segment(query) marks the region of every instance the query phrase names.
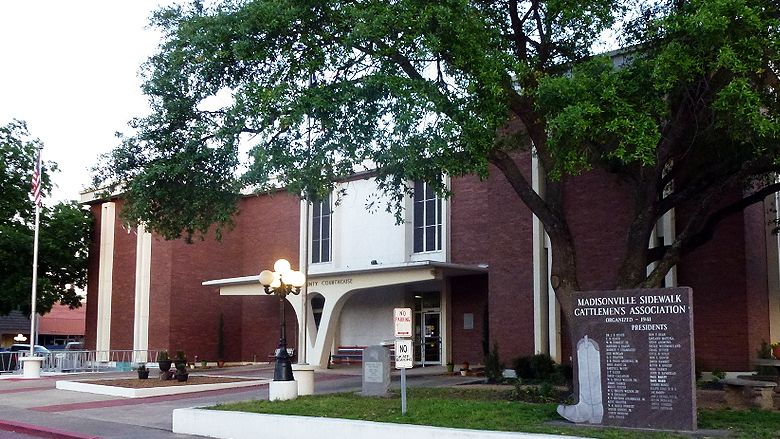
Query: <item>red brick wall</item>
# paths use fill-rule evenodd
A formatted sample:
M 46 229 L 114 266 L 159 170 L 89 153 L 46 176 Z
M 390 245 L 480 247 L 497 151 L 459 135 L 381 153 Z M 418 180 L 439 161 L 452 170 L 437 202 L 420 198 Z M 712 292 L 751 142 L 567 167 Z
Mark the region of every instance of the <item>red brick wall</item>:
M 565 203 L 565 210 L 568 214 L 570 230 L 574 239 L 578 268 L 578 277 L 581 290 L 611 290 L 616 288 L 618 271 L 625 255 L 626 239 L 626 232 L 633 215 L 633 203 L 630 194 L 615 175 L 593 171 L 569 179 L 566 184 Z
M 123 203 L 117 200 L 114 236 L 114 255 L 112 277 L 111 315 L 111 335 L 110 349 L 115 350 L 132 350 L 134 333 L 135 283 L 135 274 L 137 239 L 136 229 L 129 230 L 123 224 L 119 214 L 121 212 Z
M 489 265 L 488 284 L 490 292 L 488 296 L 490 344 L 498 343 L 500 357 L 507 361 L 519 355 L 532 354 L 534 349 L 532 237 L 532 217 L 530 212 L 521 202 L 502 174 L 493 169 L 490 178 L 483 183 L 474 177 L 457 178 L 452 181 L 453 197 L 451 203 L 451 256 L 453 263 L 478 264 L 485 263 Z M 530 157 L 521 161 L 521 167 L 530 180 Z M 470 344 L 477 343 L 480 347 L 480 363 L 483 359 L 481 353 L 482 331 L 474 335 L 478 339 L 465 342 Z M 482 318 L 475 314 L 475 320 Z
M 766 223 L 763 203 L 757 203 L 747 208 L 743 213 L 745 225 L 744 229 L 746 248 L 746 287 L 748 339 L 746 344 L 747 352 L 747 358 L 755 358 L 757 352 L 760 348 L 762 341 L 771 343 L 777 340 L 769 340 L 769 322 L 768 281 L 766 237 Z
M 151 246 L 151 256 L 149 314 L 148 345 L 150 349 L 160 349 L 171 350 L 170 314 L 172 287 L 172 249 L 170 243 L 154 235 Z
M 286 257 L 297 269 L 298 259 L 299 202 L 296 197 L 281 192 L 271 196 L 247 197 L 240 204 L 241 213 L 236 219 L 235 228 L 225 233 L 221 242 L 211 236 L 187 245 L 183 240 L 167 241 L 155 236 L 152 243 L 150 301 L 149 343 L 150 349 L 184 350 L 192 360 L 196 354 L 200 359 L 217 360 L 219 316 L 224 316 L 225 353 L 227 361 L 252 360 L 264 361 L 277 345 L 279 331 L 278 302 L 272 297 L 219 296 L 218 289 L 202 286 L 202 281 L 258 274 L 264 268 L 272 268 L 275 259 Z M 128 234 L 117 219 L 114 258 L 111 349 L 132 349 L 133 339 L 135 282 L 136 232 Z M 97 312 L 97 294 L 100 222 L 98 218 L 91 250 L 87 312 L 87 341 L 94 347 Z M 295 314 L 288 304 L 287 320 L 289 344 L 293 347 L 297 342 Z M 99 213 L 100 205 L 91 208 Z M 119 203 L 117 213 L 122 209 Z
M 487 299 L 488 289 L 487 275 L 472 275 L 451 278 L 449 282 L 451 295 L 451 326 L 452 356 L 451 360 L 456 364 L 462 364 L 465 360 L 471 364 L 481 364 L 484 359 L 482 342 L 485 321 L 484 316 L 488 303 Z M 474 324 L 473 329 L 464 329 L 464 316 L 467 312 L 473 314 Z

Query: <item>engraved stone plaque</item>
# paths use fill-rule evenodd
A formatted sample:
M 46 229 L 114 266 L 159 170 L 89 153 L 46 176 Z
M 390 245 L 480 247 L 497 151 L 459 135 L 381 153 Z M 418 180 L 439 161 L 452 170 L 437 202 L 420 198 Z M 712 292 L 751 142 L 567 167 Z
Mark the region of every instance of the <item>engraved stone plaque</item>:
M 384 396 L 388 393 L 390 381 L 390 357 L 389 350 L 382 346 L 368 346 L 363 350 L 362 375 L 362 390 L 361 394 L 364 396 Z
M 572 354 L 575 370 L 575 405 L 560 405 L 557 412 L 572 422 L 643 428 L 677 430 L 696 430 L 696 409 L 693 334 L 692 293 L 690 288 L 668 288 L 612 291 L 579 292 L 574 295 L 574 313 L 571 332 L 573 337 Z
M 365 362 L 364 365 L 364 378 L 365 382 L 370 383 L 383 383 L 383 364 L 380 362 Z

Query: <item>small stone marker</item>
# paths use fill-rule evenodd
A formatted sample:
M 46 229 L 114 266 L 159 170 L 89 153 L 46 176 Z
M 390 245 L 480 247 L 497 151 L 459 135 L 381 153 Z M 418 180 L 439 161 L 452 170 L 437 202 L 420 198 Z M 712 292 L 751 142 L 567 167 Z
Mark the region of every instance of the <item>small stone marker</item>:
M 386 396 L 388 392 L 390 383 L 390 355 L 388 349 L 382 346 L 374 345 L 376 346 L 367 346 L 363 351 L 363 359 L 362 390 L 361 395 L 366 396 Z

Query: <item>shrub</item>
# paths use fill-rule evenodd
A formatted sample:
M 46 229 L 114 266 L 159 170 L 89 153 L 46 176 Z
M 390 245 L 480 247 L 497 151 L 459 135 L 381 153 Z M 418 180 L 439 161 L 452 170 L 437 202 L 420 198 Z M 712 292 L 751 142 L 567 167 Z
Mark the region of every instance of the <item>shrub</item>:
M 503 373 L 504 365 L 500 362 L 498 349 L 498 345 L 494 344 L 491 352 L 487 356 L 485 360 L 485 373 L 488 383 L 499 383 L 503 381 Z
M 570 382 L 572 374 L 571 366 L 556 364 L 548 354 L 537 354 L 532 356 L 526 356 L 520 357 L 514 360 L 513 365 L 518 377 L 522 382 L 531 383 L 547 383 L 563 385 Z

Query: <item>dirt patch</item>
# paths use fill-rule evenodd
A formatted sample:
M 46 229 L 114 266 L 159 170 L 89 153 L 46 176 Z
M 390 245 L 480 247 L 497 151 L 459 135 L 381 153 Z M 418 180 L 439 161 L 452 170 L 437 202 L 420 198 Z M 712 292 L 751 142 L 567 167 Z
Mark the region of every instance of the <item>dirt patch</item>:
M 144 380 L 140 379 L 123 379 L 101 380 L 92 380 L 78 381 L 83 383 L 128 388 L 152 388 L 159 387 L 182 386 L 205 384 L 213 384 L 252 381 L 252 379 L 246 379 L 226 377 L 196 376 L 190 376 L 186 382 L 179 382 L 175 379 L 171 380 L 161 380 L 156 377 Z

